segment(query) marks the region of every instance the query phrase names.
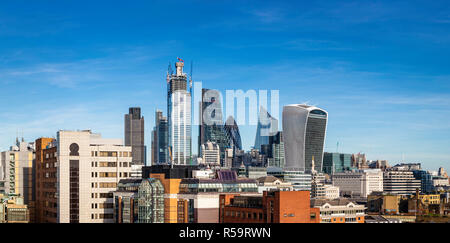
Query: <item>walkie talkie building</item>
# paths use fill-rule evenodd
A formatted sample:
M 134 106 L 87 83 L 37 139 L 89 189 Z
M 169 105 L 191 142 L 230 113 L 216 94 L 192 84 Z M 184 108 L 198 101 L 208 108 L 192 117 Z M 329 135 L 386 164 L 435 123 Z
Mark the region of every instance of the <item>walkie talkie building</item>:
M 285 153 L 285 168 L 308 172 L 311 171 L 313 157 L 314 157 L 315 163 L 314 169 L 317 171 L 322 171 L 324 145 L 328 114 L 325 110 L 312 106 L 300 104 L 296 104 L 294 105 L 288 105 L 283 108 L 283 130 Z

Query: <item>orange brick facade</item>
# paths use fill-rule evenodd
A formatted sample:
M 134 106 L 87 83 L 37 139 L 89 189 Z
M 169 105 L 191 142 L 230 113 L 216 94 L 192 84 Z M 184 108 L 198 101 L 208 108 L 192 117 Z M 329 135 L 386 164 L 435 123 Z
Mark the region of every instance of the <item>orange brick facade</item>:
M 258 206 L 253 205 L 243 206 L 233 206 L 232 201 L 237 195 L 220 195 L 220 201 L 219 214 L 221 223 L 320 223 L 320 210 L 317 208 L 310 208 L 310 191 L 283 191 L 269 192 L 265 191 L 261 199 L 263 204 Z

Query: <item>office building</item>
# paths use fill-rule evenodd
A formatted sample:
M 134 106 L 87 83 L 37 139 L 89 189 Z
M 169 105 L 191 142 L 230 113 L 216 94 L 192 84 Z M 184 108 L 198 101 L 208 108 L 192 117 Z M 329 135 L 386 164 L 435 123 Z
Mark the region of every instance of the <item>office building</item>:
M 350 171 L 352 168 L 351 163 L 351 159 L 352 155 L 350 154 L 336 153 L 330 153 L 326 152 L 324 153 L 323 162 L 323 172 L 327 174 L 340 173 L 346 171 Z
M 352 195 L 356 197 L 366 197 L 373 192 L 379 191 L 383 191 L 383 172 L 378 169 L 366 169 L 364 170 L 348 171 L 340 173 L 334 173 L 332 176 L 332 180 L 333 186 L 336 186 L 340 188 L 340 192 L 350 193 Z
M 202 164 L 204 164 L 208 166 L 220 166 L 220 148 L 218 144 L 214 142 L 209 141 L 201 145 L 200 156 L 201 154 L 202 160 Z
M 168 138 L 168 124 L 167 117 L 163 116 L 162 111 L 158 110 L 155 113 L 155 126 L 153 130 L 152 139 L 152 165 L 161 164 L 165 164 L 169 162 Z
M 328 115 L 326 111 L 316 107 L 299 104 L 294 105 L 288 105 L 283 108 L 283 133 L 285 152 L 285 167 L 300 171 L 310 171 L 311 169 L 312 158 L 314 157 L 316 162 L 315 167 L 315 171 L 322 171 L 323 153 Z
M 422 193 L 432 193 L 434 190 L 433 180 L 433 176 L 430 172 L 423 170 L 416 170 L 411 172 L 413 173 L 415 179 L 420 180 L 421 190 Z
M 269 142 L 268 147 L 269 145 L 269 150 L 267 154 L 268 160 L 268 166 L 273 167 L 278 167 L 283 168 L 285 167 L 285 163 L 284 144 L 283 135 L 282 131 L 278 131 L 276 135 L 272 136 L 269 137 Z
M 168 94 L 167 99 L 168 109 L 168 145 L 170 161 L 171 164 L 180 165 L 191 165 L 191 145 L 191 93 L 187 91 L 187 74 L 183 72 L 184 62 L 176 62 L 176 74 L 172 73 L 171 68 L 167 74 Z
M 411 195 L 416 193 L 416 189 L 421 189 L 421 181 L 416 179 L 412 171 L 402 170 L 391 170 L 384 172 L 383 183 L 384 190 L 383 191 L 388 193 L 402 195 Z
M 320 223 L 364 223 L 365 217 L 365 208 L 363 205 L 359 205 L 347 199 L 342 198 L 332 200 L 322 199 L 311 199 L 311 206 L 320 210 Z
M 220 195 L 220 210 L 219 214 L 220 218 L 220 223 L 320 223 L 320 213 L 319 209 L 311 207 L 310 200 L 309 191 L 264 191 L 263 196 Z
M 129 110 L 129 114 L 125 114 L 124 130 L 125 138 L 125 146 L 131 146 L 132 150 L 132 156 L 133 160 L 132 163 L 135 164 L 146 165 L 146 148 L 144 138 L 145 138 L 144 134 L 145 130 L 144 122 L 144 118 L 141 114 L 141 107 L 130 107 Z
M 185 202 L 179 202 L 178 197 L 180 190 L 180 185 L 181 181 L 185 178 L 193 178 L 193 172 L 199 170 L 199 166 L 185 165 L 155 165 L 153 166 L 148 166 L 143 168 L 143 178 L 152 178 L 159 179 L 163 185 L 164 191 L 164 223 L 183 223 L 188 221 L 183 221 L 187 216 L 187 212 L 177 208 L 186 208 Z M 183 215 L 182 218 L 179 214 Z
M 30 223 L 30 211 L 24 201 L 23 197 L 17 196 L 6 196 L 0 193 L 0 223 Z
M 216 143 L 220 149 L 220 160 L 222 165 L 224 164 L 225 154 L 225 150 L 231 146 L 229 138 L 223 122 L 222 107 L 221 101 L 222 99 L 219 91 L 215 90 L 207 89 L 202 89 L 202 100 L 199 105 L 200 105 L 199 119 L 200 123 L 199 128 L 198 150 L 200 155 L 201 146 L 209 141 Z
M 340 197 L 340 188 L 332 185 L 326 184 L 324 186 L 324 198 L 327 199 L 332 200 Z
M 38 172 L 37 182 L 38 206 L 39 222 L 70 223 L 107 223 L 114 222 L 113 193 L 116 189 L 119 179 L 129 178 L 132 171 L 132 147 L 124 146 L 122 139 L 103 139 L 100 134 L 95 134 L 88 130 L 83 131 L 58 131 L 56 140 L 45 138 L 36 140 L 38 157 L 37 164 L 41 167 Z
M 361 170 L 362 169 L 367 169 L 369 168 L 368 163 L 366 157 L 366 155 L 362 153 L 357 153 L 359 154 L 352 154 L 351 159 L 351 167 L 356 168 Z
M 229 116 L 226 121 L 225 124 L 224 128 L 226 133 L 229 140 L 228 144 L 229 144 L 231 148 L 235 151 L 240 150 L 242 150 L 242 143 L 238 125 L 233 117 L 234 116 Z
M 35 183 L 34 185 L 35 177 L 35 169 L 34 165 L 35 161 L 35 148 L 34 143 L 25 142 L 22 137 L 22 140 L 16 139 L 16 144 L 6 151 L 0 153 L 0 194 L 23 197 L 24 204 L 28 207 L 30 213 L 29 217 L 31 222 L 35 222 Z
M 263 177 L 257 178 L 258 186 L 258 193 L 262 193 L 265 191 L 292 191 L 293 187 L 291 183 L 282 181 L 282 180 L 276 177 L 272 176 L 267 176 Z
M 162 184 L 158 179 L 150 178 L 145 179 L 123 179 L 119 181 L 117 190 L 113 192 L 114 202 L 114 218 L 116 223 L 164 223 L 164 189 Z
M 256 133 L 254 149 L 261 151 L 261 146 L 269 144 L 269 137 L 272 136 L 276 135 L 278 131 L 278 120 L 270 115 L 267 110 L 263 107 L 261 105 L 259 112 L 257 128 Z

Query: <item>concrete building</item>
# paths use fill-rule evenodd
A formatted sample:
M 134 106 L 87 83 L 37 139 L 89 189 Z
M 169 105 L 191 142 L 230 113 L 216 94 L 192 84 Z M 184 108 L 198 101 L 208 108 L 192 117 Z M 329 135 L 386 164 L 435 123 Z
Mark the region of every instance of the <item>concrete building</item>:
M 324 185 L 324 198 L 330 200 L 336 199 L 340 197 L 340 188 L 335 186 L 329 185 Z
M 202 143 L 200 150 L 200 154 L 202 158 L 202 163 L 209 166 L 219 166 L 221 165 L 220 160 L 221 162 L 220 155 L 220 148 L 218 144 L 214 142 L 209 141 L 203 144 Z
M 146 152 L 147 154 L 145 143 L 145 125 L 144 118 L 141 114 L 141 107 L 130 107 L 129 110 L 129 114 L 125 114 L 124 123 L 124 128 L 125 146 L 131 146 L 132 150 L 132 156 L 133 160 L 132 163 L 135 164 L 146 165 Z
M 100 134 L 94 134 L 88 130 L 83 131 L 58 131 L 56 139 L 37 139 L 39 175 L 37 179 L 38 188 L 37 192 L 39 196 L 37 200 L 39 218 L 39 222 L 72 223 L 114 223 L 113 194 L 120 179 L 129 178 L 132 171 L 132 148 L 124 145 L 121 139 L 103 139 Z
M 272 176 L 265 176 L 257 179 L 258 185 L 258 193 L 262 193 L 265 191 L 292 191 L 293 187 L 291 183 L 282 181 L 282 180 L 276 177 Z
M 191 163 L 192 150 L 191 137 L 191 93 L 187 91 L 187 74 L 183 72 L 184 62 L 176 62 L 176 72 L 174 75 L 170 69 L 167 75 L 168 93 L 167 99 L 168 109 L 168 140 L 170 163 L 177 165 L 190 165 Z
M 119 181 L 117 190 L 113 192 L 114 202 L 114 219 L 116 223 L 164 223 L 164 189 L 162 183 L 157 179 L 150 178 L 146 179 L 123 179 Z
M 267 176 L 267 168 L 263 167 L 256 167 L 248 166 L 246 172 L 246 177 L 252 179 L 256 179 L 258 178 Z
M 2 194 L 0 194 L 0 223 L 30 223 L 30 211 L 24 201 L 23 197 L 17 196 L 8 196 L 6 197 Z
M 357 153 L 359 154 L 352 154 L 351 161 L 351 167 L 359 169 L 368 169 L 368 161 L 367 163 L 366 155 L 361 153 Z
M 373 192 L 378 191 L 383 191 L 383 172 L 378 169 L 365 169 L 363 170 L 349 171 L 341 173 L 336 173 L 332 175 L 332 180 L 333 186 L 339 187 L 341 193 L 345 192 L 349 192 L 355 196 L 366 197 Z
M 34 203 L 34 187 L 33 183 L 34 179 L 34 174 L 33 167 L 35 152 L 34 143 L 28 143 L 23 140 L 22 141 L 16 140 L 16 145 L 11 146 L 9 150 L 0 153 L 0 193 L 6 195 L 15 195 L 23 197 L 24 203 L 27 204 Z
M 416 193 L 416 189 L 421 189 L 421 181 L 416 179 L 415 178 L 412 171 L 400 170 L 392 170 L 390 171 L 385 171 L 383 179 L 383 191 L 389 193 L 400 195 L 411 195 Z
M 283 108 L 283 133 L 285 152 L 285 168 L 297 171 L 310 171 L 313 157 L 315 158 L 315 171 L 322 171 L 324 146 L 327 122 L 328 115 L 326 111 L 316 107 L 299 104 L 295 105 L 288 105 Z
M 401 196 L 382 192 L 375 192 L 371 194 L 370 194 L 367 199 L 367 209 L 369 213 L 383 214 L 391 215 L 395 215 L 400 213 L 399 206 L 401 198 Z
M 262 196 L 220 195 L 220 210 L 219 215 L 220 219 L 220 223 L 320 223 L 320 209 L 312 208 L 310 202 L 309 191 L 265 191 Z
M 320 215 L 321 223 L 364 223 L 365 217 L 365 208 L 363 205 L 359 205 L 347 199 L 342 198 L 338 199 L 331 200 L 321 199 L 311 199 L 311 207 L 318 208 L 320 211 Z
M 311 186 L 312 178 L 311 174 L 306 173 L 302 171 L 299 171 L 294 168 L 290 168 L 284 169 L 277 167 L 268 167 L 267 170 L 267 175 L 276 177 L 282 179 L 283 181 L 291 183 L 294 189 L 294 190 L 303 191 L 311 191 Z

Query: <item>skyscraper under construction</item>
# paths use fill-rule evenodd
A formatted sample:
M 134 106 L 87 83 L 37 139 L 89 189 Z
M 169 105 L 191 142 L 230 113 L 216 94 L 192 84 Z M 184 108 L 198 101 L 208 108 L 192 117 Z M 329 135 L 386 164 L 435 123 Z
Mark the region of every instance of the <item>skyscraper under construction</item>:
M 191 93 L 187 89 L 187 74 L 183 73 L 184 61 L 180 59 L 175 65 L 176 71 L 174 75 L 170 67 L 167 74 L 167 78 L 168 96 L 167 94 L 168 116 L 169 156 L 171 164 L 180 165 L 187 165 L 191 164 Z

